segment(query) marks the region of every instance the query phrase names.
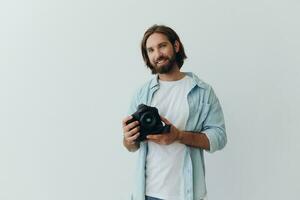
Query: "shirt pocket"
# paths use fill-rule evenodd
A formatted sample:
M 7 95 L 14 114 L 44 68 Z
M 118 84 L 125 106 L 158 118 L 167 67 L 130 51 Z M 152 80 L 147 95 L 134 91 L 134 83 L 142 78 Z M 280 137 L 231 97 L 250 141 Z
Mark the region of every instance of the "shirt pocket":
M 210 108 L 210 104 L 201 102 L 199 102 L 198 105 L 194 104 L 195 105 L 191 104 L 189 109 L 190 111 L 189 117 L 187 122 L 187 126 L 186 127 L 187 131 L 199 132 L 202 131 L 203 126 L 203 122 L 204 122 L 208 114 Z

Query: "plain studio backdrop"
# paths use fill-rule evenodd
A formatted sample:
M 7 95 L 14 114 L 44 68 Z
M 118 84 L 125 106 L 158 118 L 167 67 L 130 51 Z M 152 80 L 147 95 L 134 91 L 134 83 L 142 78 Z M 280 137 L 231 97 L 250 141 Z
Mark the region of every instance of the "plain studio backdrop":
M 126 116 L 130 100 L 137 88 L 152 76 L 143 63 L 139 47 L 144 31 L 153 24 L 165 24 L 175 29 L 181 38 L 188 57 L 182 70 L 194 72 L 203 80 L 213 86 L 224 110 L 228 137 L 228 143 L 225 149 L 213 154 L 205 153 L 207 187 L 209 200 L 278 200 L 283 199 L 296 200 L 300 199 L 300 144 L 299 120 L 300 84 L 300 45 L 299 0 L 263 0 L 242 1 L 238 0 L 220 1 L 152 1 L 130 0 L 126 1 L 66 0 L 12 0 L 0 2 L 0 200 L 124 200 L 128 197 L 133 184 L 136 154 L 127 152 L 122 145 L 121 120 Z

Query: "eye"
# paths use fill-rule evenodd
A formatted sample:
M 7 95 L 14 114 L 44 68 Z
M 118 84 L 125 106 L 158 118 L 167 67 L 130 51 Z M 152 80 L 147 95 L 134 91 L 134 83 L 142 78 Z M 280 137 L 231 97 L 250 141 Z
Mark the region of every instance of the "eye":
M 161 43 L 159 47 L 162 48 L 166 47 L 167 46 L 164 42 L 162 45 Z
M 152 53 L 153 51 L 153 49 L 149 48 L 151 49 L 147 49 L 147 53 Z

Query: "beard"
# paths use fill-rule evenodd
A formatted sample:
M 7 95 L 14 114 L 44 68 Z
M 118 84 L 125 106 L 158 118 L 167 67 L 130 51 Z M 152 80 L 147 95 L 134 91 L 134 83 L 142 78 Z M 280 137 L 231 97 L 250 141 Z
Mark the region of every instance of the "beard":
M 176 57 L 175 52 L 170 58 L 168 57 L 163 56 L 159 57 L 155 63 L 156 63 L 154 66 L 153 64 L 151 69 L 153 74 L 157 74 L 157 73 L 161 74 L 165 74 L 170 72 L 171 71 L 172 71 L 176 64 Z M 167 63 L 163 65 L 159 66 L 158 67 L 158 62 L 162 60 L 167 60 Z

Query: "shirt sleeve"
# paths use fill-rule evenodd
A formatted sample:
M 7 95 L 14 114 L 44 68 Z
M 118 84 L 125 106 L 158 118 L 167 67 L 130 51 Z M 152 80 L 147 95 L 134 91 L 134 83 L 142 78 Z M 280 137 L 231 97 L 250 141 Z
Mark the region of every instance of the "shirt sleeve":
M 220 103 L 213 90 L 214 89 L 211 89 L 207 106 L 209 106 L 209 109 L 206 117 L 203 123 L 203 128 L 202 133 L 206 134 L 209 140 L 210 146 L 209 152 L 214 152 L 218 150 L 220 150 L 226 146 L 227 140 L 225 125 L 223 112 Z
M 140 97 L 141 89 L 138 89 L 134 94 L 131 100 L 128 111 L 127 112 L 128 115 L 130 115 L 134 113 L 134 111 L 135 113 L 137 109 L 140 101 Z

